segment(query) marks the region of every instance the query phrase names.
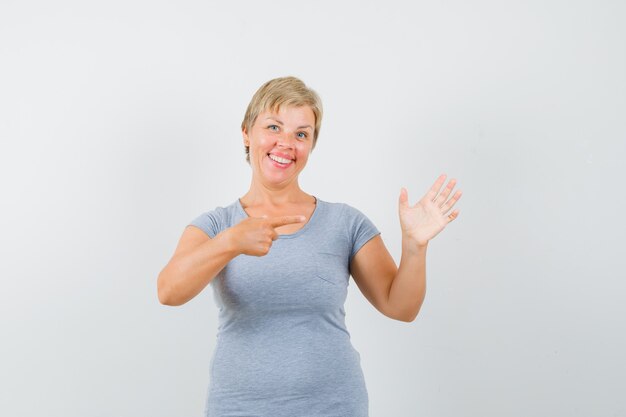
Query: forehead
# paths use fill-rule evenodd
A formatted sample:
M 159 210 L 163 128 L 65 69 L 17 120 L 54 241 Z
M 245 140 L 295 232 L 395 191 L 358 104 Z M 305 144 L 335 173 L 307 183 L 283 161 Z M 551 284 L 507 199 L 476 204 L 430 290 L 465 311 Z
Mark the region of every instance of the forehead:
M 257 119 L 258 121 L 263 122 L 270 118 L 285 124 L 304 125 L 309 125 L 314 126 L 315 122 L 315 115 L 310 106 L 304 105 L 302 106 L 281 106 L 277 111 L 269 109 L 267 109 L 260 113 Z

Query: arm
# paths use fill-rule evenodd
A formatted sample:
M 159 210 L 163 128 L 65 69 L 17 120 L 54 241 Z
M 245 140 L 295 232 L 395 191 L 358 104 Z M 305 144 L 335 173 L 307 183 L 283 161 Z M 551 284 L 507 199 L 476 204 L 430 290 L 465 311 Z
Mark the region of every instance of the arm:
M 184 231 L 174 255 L 170 261 L 159 275 L 157 283 L 159 301 L 164 305 L 178 306 L 186 303 L 200 293 L 217 274 L 234 258 L 240 254 L 255 256 L 263 256 L 268 253 L 273 241 L 279 236 L 274 229 L 281 226 L 306 221 L 304 216 L 295 215 L 270 218 L 247 218 L 235 226 L 226 229 L 219 233 L 212 239 L 196 226 L 187 227 Z
M 451 214 L 446 215 L 462 195 L 461 191 L 457 191 L 453 197 L 447 200 L 457 180 L 452 179 L 440 194 L 440 190 L 445 180 L 446 175 L 441 175 L 418 203 L 412 206 L 408 205 L 408 192 L 403 187 L 399 200 L 399 214 L 402 232 L 402 256 L 399 270 L 392 283 L 389 294 L 389 303 L 398 309 L 400 315 L 413 321 L 419 312 L 425 296 L 426 286 L 426 255 L 428 242 L 444 229 L 447 224 L 457 218 L 459 211 L 455 209 Z
M 413 321 L 417 315 L 423 302 L 425 294 L 425 263 L 426 247 L 411 244 L 409 239 L 403 239 L 403 250 L 399 269 L 385 246 L 381 236 L 376 236 L 366 243 L 353 258 L 350 268 L 351 274 L 360 290 L 375 308 L 387 317 L 397 320 L 407 322 Z
M 417 316 L 425 298 L 426 286 L 426 259 L 427 245 L 416 245 L 411 243 L 409 239 L 403 237 L 402 242 L 402 254 L 399 269 L 392 282 L 388 297 L 388 301 L 389 305 L 394 307 L 399 317 L 402 317 L 403 321 L 412 322 Z
M 172 258 L 159 274 L 157 283 L 159 300 L 163 305 L 178 306 L 184 304 L 193 298 L 205 288 L 209 283 L 237 254 L 230 240 L 229 228 L 218 234 L 212 239 L 201 230 L 193 226 L 186 228 L 182 235 L 178 246 Z
M 441 175 L 428 192 L 417 204 L 409 207 L 407 190 L 403 188 L 399 200 L 399 214 L 402 232 L 402 258 L 398 269 L 379 236 L 372 239 L 361 248 L 354 257 L 351 264 L 352 275 L 363 294 L 376 308 L 388 317 L 407 322 L 413 321 L 418 314 L 425 297 L 426 287 L 426 255 L 428 242 L 433 238 L 450 222 L 458 217 L 459 210 L 454 210 L 449 216 L 447 213 L 461 196 L 461 191 L 457 191 L 453 197 L 447 200 L 457 180 L 451 180 L 444 190 L 439 193 L 445 179 L 445 175 Z

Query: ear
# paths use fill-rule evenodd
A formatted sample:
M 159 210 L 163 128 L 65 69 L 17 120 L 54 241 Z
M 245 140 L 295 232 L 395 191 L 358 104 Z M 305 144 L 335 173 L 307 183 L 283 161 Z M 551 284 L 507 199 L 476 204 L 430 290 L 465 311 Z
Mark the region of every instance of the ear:
M 244 141 L 244 145 L 247 146 L 249 146 L 250 143 L 246 128 L 244 127 L 242 130 L 242 136 Z

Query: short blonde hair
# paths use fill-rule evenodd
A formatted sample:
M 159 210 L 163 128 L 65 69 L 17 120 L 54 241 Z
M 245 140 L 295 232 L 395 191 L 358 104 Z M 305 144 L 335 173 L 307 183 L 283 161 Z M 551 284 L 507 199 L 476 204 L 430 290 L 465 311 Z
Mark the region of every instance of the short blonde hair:
M 313 112 L 315 117 L 315 123 L 312 148 L 314 150 L 321 126 L 323 111 L 321 99 L 316 92 L 308 87 L 298 78 L 291 76 L 272 79 L 268 81 L 259 88 L 252 98 L 248 106 L 243 120 L 241 125 L 241 129 L 245 129 L 249 133 L 259 114 L 267 110 L 274 112 L 278 112 L 281 106 L 309 106 Z M 250 164 L 249 146 L 245 146 L 246 160 Z

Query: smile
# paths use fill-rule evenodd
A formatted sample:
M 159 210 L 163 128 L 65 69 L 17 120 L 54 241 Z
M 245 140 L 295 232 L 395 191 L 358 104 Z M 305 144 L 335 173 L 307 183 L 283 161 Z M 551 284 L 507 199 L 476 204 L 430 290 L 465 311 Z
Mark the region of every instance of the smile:
M 283 158 L 270 154 L 268 154 L 269 158 L 275 162 L 281 165 L 285 165 L 286 166 L 293 162 L 292 160 Z

